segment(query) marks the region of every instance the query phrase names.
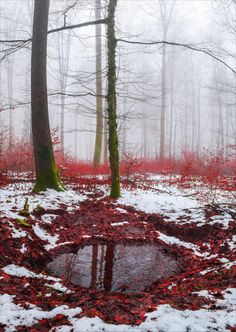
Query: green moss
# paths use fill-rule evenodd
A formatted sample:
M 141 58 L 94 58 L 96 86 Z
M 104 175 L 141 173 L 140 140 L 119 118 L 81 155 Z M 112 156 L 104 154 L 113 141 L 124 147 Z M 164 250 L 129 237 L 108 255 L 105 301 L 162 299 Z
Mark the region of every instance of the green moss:
M 119 149 L 117 129 L 116 99 L 116 46 L 117 42 L 115 34 L 115 12 L 117 4 L 117 0 L 110 0 L 108 8 L 108 16 L 109 16 L 107 32 L 108 46 L 108 86 L 107 101 L 108 107 L 107 111 L 108 115 L 108 123 L 109 137 L 108 141 L 109 149 L 109 158 L 112 177 L 112 181 L 111 190 L 110 196 L 116 198 L 120 197 L 120 181 L 119 158 Z
M 48 143 L 40 146 L 37 151 L 35 158 L 36 158 L 36 182 L 34 187 L 33 192 L 37 193 L 41 191 L 45 191 L 48 189 L 53 189 L 57 191 L 64 191 L 66 190 L 64 186 L 62 185 L 58 169 L 56 166 L 55 160 L 52 148 L 51 142 Z
M 29 210 L 28 198 L 26 198 L 25 201 L 24 205 L 23 210 L 19 211 L 19 215 L 24 216 L 28 216 L 30 215 Z
M 25 221 L 25 220 L 20 218 L 16 218 L 16 221 L 21 225 L 27 227 L 31 227 L 31 225 Z
M 62 184 L 60 178 L 58 168 L 57 170 L 56 166 L 52 166 L 51 168 L 47 170 L 39 171 L 36 175 L 36 182 L 33 191 L 35 193 L 37 193 L 41 191 L 45 191 L 48 189 L 53 189 L 60 192 L 61 191 L 65 191 L 66 189 Z
M 119 180 L 114 182 L 113 181 L 111 188 L 110 197 L 112 197 L 117 198 L 121 196 L 120 191 L 120 182 Z

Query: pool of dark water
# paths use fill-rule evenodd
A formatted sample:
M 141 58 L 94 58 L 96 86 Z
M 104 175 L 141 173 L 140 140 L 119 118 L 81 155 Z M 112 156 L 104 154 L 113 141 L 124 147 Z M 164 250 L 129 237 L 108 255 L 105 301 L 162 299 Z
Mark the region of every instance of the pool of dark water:
M 109 243 L 107 244 L 97 244 L 89 245 L 79 248 L 77 253 L 68 253 L 60 255 L 47 265 L 49 272 L 56 276 L 65 278 L 75 285 L 79 285 L 83 287 L 115 292 L 116 291 L 133 292 L 144 291 L 155 282 L 164 277 L 167 277 L 178 272 L 180 264 L 173 256 L 165 252 L 160 246 L 152 244 L 148 245 L 130 245 Z

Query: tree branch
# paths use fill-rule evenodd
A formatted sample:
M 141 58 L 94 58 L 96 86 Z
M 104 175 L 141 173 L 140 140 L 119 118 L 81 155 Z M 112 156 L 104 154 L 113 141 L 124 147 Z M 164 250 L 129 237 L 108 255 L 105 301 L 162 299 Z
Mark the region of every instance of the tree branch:
M 90 21 L 73 25 L 64 26 L 50 30 L 48 30 L 48 34 L 52 34 L 53 33 L 62 31 L 66 30 L 70 30 L 87 26 L 99 24 L 107 24 L 108 19 L 106 18 L 104 19 L 97 20 L 93 21 Z M 32 38 L 28 38 L 30 39 L 12 39 L 0 40 L 0 43 L 4 43 L 8 44 L 19 43 L 24 44 L 30 41 L 32 41 Z
M 108 19 L 106 18 L 104 19 L 97 20 L 93 21 L 90 21 L 78 24 L 73 25 L 65 26 L 58 28 L 53 29 L 48 31 L 48 35 L 49 34 L 57 32 L 66 30 L 70 30 L 87 26 L 101 24 L 107 24 Z
M 198 48 L 189 44 L 184 44 L 175 42 L 165 41 L 157 41 L 149 42 L 131 41 L 123 39 L 117 39 L 117 42 L 121 42 L 130 44 L 139 45 L 161 45 L 159 44 L 166 45 L 171 45 L 175 46 L 182 47 L 195 51 L 203 53 L 211 57 L 217 61 L 221 63 L 229 69 L 235 74 L 236 74 L 236 70 L 234 69 L 229 65 L 221 59 L 213 54 L 210 50 L 202 48 Z

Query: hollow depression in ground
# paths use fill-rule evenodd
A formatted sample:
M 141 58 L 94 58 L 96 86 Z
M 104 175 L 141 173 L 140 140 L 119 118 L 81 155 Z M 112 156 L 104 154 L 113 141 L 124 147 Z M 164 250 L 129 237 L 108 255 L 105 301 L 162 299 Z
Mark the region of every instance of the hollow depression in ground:
M 168 277 L 178 272 L 180 268 L 180 264 L 173 255 L 169 254 L 160 246 L 152 244 L 148 245 L 134 245 L 107 243 L 109 244 L 94 244 L 78 248 L 77 253 L 68 253 L 60 255 L 47 265 L 48 270 L 54 275 L 65 278 L 75 285 L 95 289 L 115 292 L 116 291 L 135 292 L 144 291 L 155 282 L 165 277 Z

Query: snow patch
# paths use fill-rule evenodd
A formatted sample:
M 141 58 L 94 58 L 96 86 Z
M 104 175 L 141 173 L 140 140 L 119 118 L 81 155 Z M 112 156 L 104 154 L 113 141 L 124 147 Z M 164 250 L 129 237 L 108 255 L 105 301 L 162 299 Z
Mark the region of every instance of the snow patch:
M 43 229 L 40 227 L 38 223 L 37 224 L 33 226 L 34 233 L 41 239 L 50 243 L 44 247 L 48 250 L 49 250 L 55 247 L 56 247 L 56 242 L 58 241 L 59 237 L 58 235 L 53 236 L 48 233 Z
M 72 309 L 65 305 L 59 306 L 50 311 L 44 311 L 34 305 L 30 305 L 30 309 L 24 309 L 21 305 L 17 305 L 13 303 L 13 296 L 7 294 L 3 294 L 5 295 L 0 295 L 0 323 L 6 326 L 5 332 L 12 332 L 16 331 L 15 326 L 31 326 L 39 321 L 39 320 L 52 318 L 59 314 L 63 314 L 70 319 L 77 314 L 81 313 L 81 309 L 79 308 Z

